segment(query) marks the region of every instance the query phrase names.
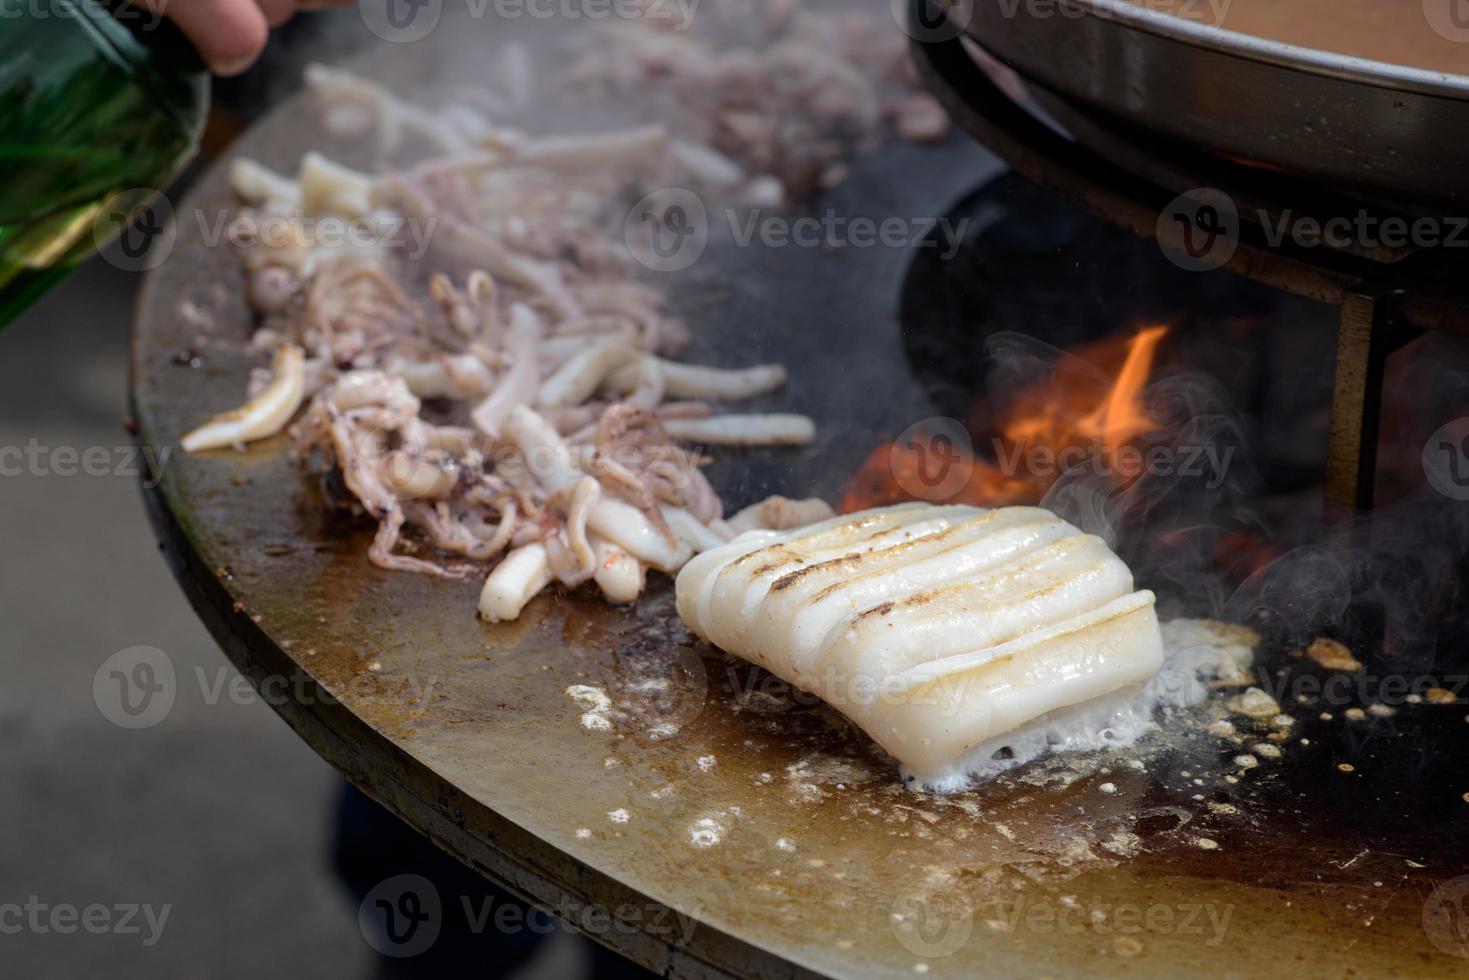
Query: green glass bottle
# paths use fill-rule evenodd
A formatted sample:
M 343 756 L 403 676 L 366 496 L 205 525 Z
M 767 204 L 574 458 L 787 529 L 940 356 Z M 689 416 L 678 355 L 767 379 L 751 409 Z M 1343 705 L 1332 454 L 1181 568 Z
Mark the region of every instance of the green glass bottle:
M 125 0 L 0 0 L 0 327 L 7 323 L 46 289 L 122 229 L 114 215 L 142 205 L 150 191 L 164 189 L 197 149 L 208 106 L 207 77 L 194 51 L 171 24 Z

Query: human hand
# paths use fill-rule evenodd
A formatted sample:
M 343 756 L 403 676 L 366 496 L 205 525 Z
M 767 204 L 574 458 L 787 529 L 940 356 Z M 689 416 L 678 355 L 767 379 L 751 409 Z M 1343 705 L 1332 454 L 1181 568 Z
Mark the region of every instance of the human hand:
M 281 25 L 298 11 L 350 3 L 355 0 L 142 0 L 142 6 L 171 19 L 193 43 L 210 69 L 220 75 L 238 74 L 252 65 L 267 43 L 269 29 Z

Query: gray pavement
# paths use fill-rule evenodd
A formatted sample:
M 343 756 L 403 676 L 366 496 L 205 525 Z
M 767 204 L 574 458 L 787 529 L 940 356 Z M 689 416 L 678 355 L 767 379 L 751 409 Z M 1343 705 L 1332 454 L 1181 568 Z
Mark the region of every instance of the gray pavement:
M 0 447 L 35 448 L 0 458 L 0 787 L 0 974 L 18 977 L 127 977 L 362 976 L 370 970 L 370 956 L 347 898 L 331 875 L 326 848 L 339 780 L 264 704 L 205 698 L 193 680 L 201 670 L 210 685 L 234 673 L 188 606 L 157 549 L 125 451 L 127 344 L 134 278 L 95 261 L 0 333 Z M 110 654 L 138 643 L 162 648 L 188 678 L 166 720 L 149 729 L 126 731 L 105 720 L 93 698 L 93 674 Z M 69 475 L 67 448 L 82 452 L 100 446 L 112 462 L 109 475 Z M 150 926 L 144 908 L 123 923 L 130 906 L 150 906 L 163 927 Z M 66 908 L 94 906 L 94 910 L 72 927 Z

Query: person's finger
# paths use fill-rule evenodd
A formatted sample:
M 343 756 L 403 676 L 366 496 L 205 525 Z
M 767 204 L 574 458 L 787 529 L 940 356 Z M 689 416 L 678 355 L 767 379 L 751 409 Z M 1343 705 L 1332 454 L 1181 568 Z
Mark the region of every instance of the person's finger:
M 155 0 L 153 5 L 169 18 L 190 38 L 211 70 L 222 75 L 238 74 L 250 66 L 262 50 L 268 37 L 269 28 L 264 11 L 252 0 Z
M 282 25 L 293 15 L 298 8 L 297 0 L 255 0 L 261 9 L 270 27 L 274 28 Z

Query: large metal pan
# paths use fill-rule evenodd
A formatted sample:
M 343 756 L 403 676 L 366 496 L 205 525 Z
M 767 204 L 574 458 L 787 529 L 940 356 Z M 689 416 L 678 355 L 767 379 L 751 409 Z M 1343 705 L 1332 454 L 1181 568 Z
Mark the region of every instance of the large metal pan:
M 1469 77 L 1384 63 L 1259 38 L 1119 0 L 964 1 L 950 8 L 951 23 L 1045 94 L 1055 96 L 1090 123 L 1120 121 L 1154 135 L 1228 157 L 1396 200 L 1424 202 L 1463 202 L 1469 195 L 1465 134 L 1469 132 Z

